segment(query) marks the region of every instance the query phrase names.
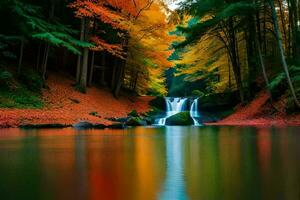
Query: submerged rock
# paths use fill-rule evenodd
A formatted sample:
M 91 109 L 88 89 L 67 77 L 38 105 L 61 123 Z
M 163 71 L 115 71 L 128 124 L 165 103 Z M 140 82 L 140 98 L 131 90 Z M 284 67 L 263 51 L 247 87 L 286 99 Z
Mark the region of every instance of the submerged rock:
M 184 126 L 193 125 L 194 123 L 194 122 L 190 115 L 190 112 L 186 111 L 188 112 L 181 112 L 169 117 L 169 118 L 166 119 L 166 125 L 172 125 L 170 126 L 179 125 Z

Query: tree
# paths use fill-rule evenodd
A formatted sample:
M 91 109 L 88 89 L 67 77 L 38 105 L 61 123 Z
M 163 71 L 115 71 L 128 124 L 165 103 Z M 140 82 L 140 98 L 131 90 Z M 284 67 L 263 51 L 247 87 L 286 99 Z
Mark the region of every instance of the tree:
M 295 90 L 292 82 L 291 79 L 286 61 L 284 53 L 284 51 L 282 43 L 282 39 L 281 34 L 279 29 L 277 16 L 273 0 L 268 0 L 268 2 L 271 8 L 273 21 L 274 25 L 274 29 L 276 34 L 277 43 L 279 48 L 281 61 L 285 72 L 288 84 L 292 94 L 292 96 L 297 107 L 300 108 L 300 103 L 297 98 Z

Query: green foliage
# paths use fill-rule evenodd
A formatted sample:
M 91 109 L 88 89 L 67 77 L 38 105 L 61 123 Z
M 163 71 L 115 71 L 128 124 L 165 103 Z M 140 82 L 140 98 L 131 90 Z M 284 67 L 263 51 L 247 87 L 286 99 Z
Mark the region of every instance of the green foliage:
M 199 90 L 193 90 L 192 93 L 193 96 L 198 97 L 203 97 L 205 94 Z
M 290 90 L 288 90 L 286 76 L 284 72 L 280 72 L 282 73 L 279 73 L 270 81 L 269 86 L 270 89 L 274 98 L 277 98 L 285 94 L 288 96 L 287 101 L 286 107 L 289 112 L 296 109 L 294 101 L 291 94 Z M 293 85 L 295 88 L 296 93 L 299 98 L 300 94 L 300 67 L 293 65 L 295 66 L 291 66 L 289 69 L 290 74 Z
M 8 90 L 4 88 L 0 88 L 0 107 L 5 108 L 41 108 L 43 107 L 43 103 L 41 99 L 40 100 L 40 96 L 30 91 L 26 88 L 22 87 L 19 87 L 13 91 Z
M 3 108 L 39 108 L 43 107 L 43 102 L 41 99 L 41 94 L 40 90 L 41 88 L 40 83 L 41 78 L 35 73 L 28 70 L 27 73 L 22 74 L 18 80 L 12 72 L 8 70 L 9 68 L 0 67 L 0 107 Z
M 79 47 L 94 47 L 91 43 L 86 42 L 82 42 L 74 38 L 73 35 L 76 35 L 78 32 L 66 25 L 60 23 L 56 21 L 49 22 L 43 15 L 41 11 L 41 7 L 33 5 L 16 0 L 14 0 L 11 6 L 11 10 L 20 17 L 20 25 L 17 27 L 20 27 L 22 33 L 28 37 L 35 39 L 43 40 L 51 45 L 60 47 L 64 47 L 70 51 L 75 54 L 81 54 Z
M 9 88 L 10 86 L 13 82 L 13 75 L 9 72 L 4 70 L 3 72 L 1 69 L 0 74 L 0 87 Z
M 42 88 L 44 84 L 44 82 L 40 74 L 33 70 L 27 69 L 23 71 L 22 72 L 18 78 L 21 83 L 27 87 L 27 89 L 31 91 L 36 93 L 40 93 Z
M 45 32 L 47 33 L 43 33 L 33 34 L 32 37 L 36 39 L 39 39 L 51 44 L 51 45 L 59 47 L 64 47 L 73 53 L 79 55 L 81 54 L 80 49 L 79 51 L 78 47 L 89 48 L 94 46 L 90 43 L 84 42 L 82 42 L 73 38 L 69 35 L 65 33 L 55 32 Z
M 273 91 L 275 90 L 280 86 L 278 85 L 282 84 L 283 80 L 285 80 L 286 77 L 284 72 L 277 74 L 270 82 L 268 86 L 272 92 Z
M 16 56 L 12 51 L 8 50 L 9 45 L 14 44 L 20 41 L 21 39 L 20 37 L 16 36 L 9 36 L 1 34 L 0 35 L 0 57 L 11 58 L 16 58 Z
M 186 40 L 179 44 L 174 46 L 180 48 L 192 44 L 200 40 L 203 35 L 208 32 L 215 28 L 219 30 L 215 27 L 221 24 L 230 17 L 237 16 L 245 16 L 250 13 L 255 11 L 257 9 L 257 5 L 253 3 L 249 3 L 246 1 L 228 2 L 224 3 L 224 1 L 215 0 L 213 1 L 197 1 L 191 4 L 189 0 L 185 5 L 185 11 L 194 15 L 200 18 L 207 15 L 214 16 L 208 20 L 200 21 L 197 23 L 187 27 L 177 27 L 178 31 L 180 31 L 185 34 Z M 238 26 L 235 27 L 238 28 Z
M 128 115 L 128 116 L 135 117 L 139 117 L 139 115 L 137 111 L 136 110 L 132 110 Z

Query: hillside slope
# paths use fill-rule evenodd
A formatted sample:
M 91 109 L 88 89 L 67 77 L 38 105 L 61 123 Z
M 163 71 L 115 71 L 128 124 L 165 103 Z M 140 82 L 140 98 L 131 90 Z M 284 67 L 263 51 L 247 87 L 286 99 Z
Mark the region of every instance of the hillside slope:
M 296 114 L 290 115 L 287 114 L 284 108 L 283 98 L 276 102 L 273 102 L 273 106 L 269 103 L 269 94 L 264 91 L 257 95 L 255 99 L 244 107 L 238 106 L 234 109 L 237 110 L 231 115 L 226 118 L 215 123 L 208 123 L 208 125 L 228 125 L 251 126 L 284 126 L 288 125 L 293 126 L 300 126 L 300 114 Z M 274 105 L 276 108 L 274 110 Z
M 93 87 L 88 89 L 87 94 L 83 94 L 75 90 L 72 86 L 73 81 L 57 74 L 50 74 L 49 78 L 47 82 L 49 89 L 45 89 L 43 92 L 43 99 L 46 105 L 41 109 L 0 109 L 0 127 L 16 127 L 25 124 L 61 124 L 70 125 L 82 121 L 88 121 L 92 123 L 109 125 L 109 124 L 113 123 L 105 118 L 125 117 L 131 110 L 135 109 L 139 112 L 146 112 L 149 108 L 148 102 L 153 98 L 149 97 L 135 97 L 123 96 L 116 100 L 109 91 L 98 89 Z

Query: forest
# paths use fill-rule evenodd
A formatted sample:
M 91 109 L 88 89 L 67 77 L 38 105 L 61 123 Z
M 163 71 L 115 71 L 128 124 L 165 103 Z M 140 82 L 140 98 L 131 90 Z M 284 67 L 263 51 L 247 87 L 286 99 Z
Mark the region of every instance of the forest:
M 243 112 L 235 118 L 245 115 L 262 117 L 267 120 L 293 115 L 300 119 L 297 114 L 300 107 L 300 46 L 300 4 L 299 0 L 187 0 L 61 0 L 1 0 L 0 5 L 0 116 L 1 126 L 8 127 L 29 123 L 72 123 L 83 120 L 106 123 L 108 118 L 124 117 L 130 112 L 149 113 L 149 105 L 156 106 L 150 113 L 156 113 L 166 108 L 160 100 L 164 97 L 185 97 L 200 98 L 200 109 L 212 111 L 223 110 L 222 118 L 236 111 Z

